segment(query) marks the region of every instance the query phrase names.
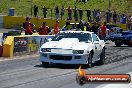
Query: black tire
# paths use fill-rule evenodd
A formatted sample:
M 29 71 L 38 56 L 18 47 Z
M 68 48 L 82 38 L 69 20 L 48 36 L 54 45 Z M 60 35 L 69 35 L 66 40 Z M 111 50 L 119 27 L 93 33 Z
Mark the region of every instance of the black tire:
M 82 85 L 86 83 L 86 78 L 84 77 L 80 77 L 79 84 Z
M 88 67 L 91 68 L 93 64 L 92 63 L 92 59 L 93 55 L 94 54 L 90 53 L 88 59 Z
M 101 65 L 105 64 L 105 46 L 102 50 L 102 51 L 100 55 L 100 60 L 98 61 L 99 63 L 99 65 Z
M 131 40 L 128 42 L 128 46 L 131 47 L 132 47 L 132 40 Z
M 119 47 L 121 46 L 121 42 L 115 42 L 115 44 L 118 48 Z
M 80 85 L 84 85 L 86 82 L 86 78 L 83 76 L 76 75 L 76 82 Z
M 49 65 L 49 63 L 47 62 L 42 62 L 42 66 L 44 67 L 48 67 Z

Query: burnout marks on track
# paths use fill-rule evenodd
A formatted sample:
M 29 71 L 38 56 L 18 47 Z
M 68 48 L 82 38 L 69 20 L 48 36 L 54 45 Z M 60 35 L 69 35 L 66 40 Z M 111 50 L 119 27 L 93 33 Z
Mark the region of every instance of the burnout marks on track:
M 107 46 L 106 53 L 106 64 L 119 61 L 125 59 L 130 58 L 128 57 L 132 57 L 132 47 L 125 46 L 119 47 L 111 46 Z

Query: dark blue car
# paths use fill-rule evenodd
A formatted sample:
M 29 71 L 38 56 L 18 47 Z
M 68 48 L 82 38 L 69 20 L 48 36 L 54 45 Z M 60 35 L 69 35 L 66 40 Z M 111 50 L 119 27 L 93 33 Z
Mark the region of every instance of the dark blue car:
M 123 32 L 116 34 L 111 35 L 110 38 L 111 41 L 115 42 L 116 47 L 117 46 L 126 45 L 132 46 L 132 31 L 123 31 Z

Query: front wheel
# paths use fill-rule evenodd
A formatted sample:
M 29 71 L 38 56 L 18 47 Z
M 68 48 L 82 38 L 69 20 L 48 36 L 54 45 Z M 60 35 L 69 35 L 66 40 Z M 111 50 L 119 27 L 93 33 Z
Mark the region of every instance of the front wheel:
M 91 68 L 92 66 L 92 57 L 93 57 L 92 53 L 90 53 L 88 59 L 88 67 Z
M 49 63 L 47 62 L 42 62 L 42 66 L 47 67 L 49 66 Z
M 131 39 L 128 43 L 128 46 L 132 47 L 132 41 Z
M 119 47 L 121 46 L 121 42 L 115 42 L 115 44 L 118 48 Z
M 103 65 L 105 62 L 105 46 L 102 50 L 102 51 L 100 55 L 99 65 Z

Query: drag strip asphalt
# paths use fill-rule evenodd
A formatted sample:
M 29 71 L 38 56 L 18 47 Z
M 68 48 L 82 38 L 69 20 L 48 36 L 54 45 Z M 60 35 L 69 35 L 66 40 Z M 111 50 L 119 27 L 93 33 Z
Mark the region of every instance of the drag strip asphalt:
M 99 88 L 104 87 L 109 85 L 105 84 L 86 84 L 82 86 L 76 83 L 76 77 L 78 66 L 68 65 L 52 65 L 49 67 L 48 68 L 42 67 L 41 62 L 39 62 L 39 56 L 25 59 L 19 59 L 3 61 L 0 64 L 0 88 Z M 95 66 L 91 68 L 87 68 L 86 71 L 89 74 L 119 74 L 132 72 L 132 47 L 123 46 L 121 47 L 116 47 L 111 43 L 106 45 L 106 62 L 105 64 L 100 66 L 96 65 Z

